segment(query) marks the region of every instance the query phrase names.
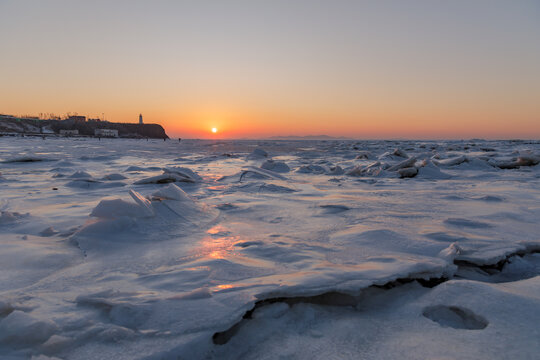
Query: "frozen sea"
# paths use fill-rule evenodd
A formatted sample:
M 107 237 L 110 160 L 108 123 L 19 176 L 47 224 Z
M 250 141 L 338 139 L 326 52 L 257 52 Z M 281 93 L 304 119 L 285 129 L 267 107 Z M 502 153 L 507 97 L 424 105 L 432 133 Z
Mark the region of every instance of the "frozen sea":
M 0 137 L 0 359 L 539 359 L 540 348 L 540 141 L 245 141 L 89 139 Z

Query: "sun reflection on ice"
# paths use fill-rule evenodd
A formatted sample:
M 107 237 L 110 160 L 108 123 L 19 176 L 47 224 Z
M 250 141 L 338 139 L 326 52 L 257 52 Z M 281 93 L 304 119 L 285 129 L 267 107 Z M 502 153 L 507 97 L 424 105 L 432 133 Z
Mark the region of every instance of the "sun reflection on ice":
M 208 230 L 207 229 L 207 233 L 211 235 L 224 234 L 230 234 L 230 233 L 227 228 L 222 225 L 216 225 L 214 226 Z
M 233 236 L 229 230 L 229 229 L 222 225 L 216 225 L 213 227 L 206 231 L 210 236 L 204 238 L 201 242 L 201 255 L 209 257 L 213 259 L 224 259 L 232 256 L 236 256 L 234 244 L 239 240 L 239 236 Z
M 216 288 L 220 290 L 224 290 L 231 289 L 235 286 L 231 284 L 220 284 L 222 285 L 217 285 Z

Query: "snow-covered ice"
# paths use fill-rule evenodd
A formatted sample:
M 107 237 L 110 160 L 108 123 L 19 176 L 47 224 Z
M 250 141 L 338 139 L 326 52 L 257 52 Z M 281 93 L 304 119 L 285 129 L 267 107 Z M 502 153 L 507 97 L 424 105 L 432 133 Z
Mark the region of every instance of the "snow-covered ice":
M 313 359 L 404 358 L 478 359 L 537 358 L 540 348 L 540 141 L 235 141 L 185 140 L 181 142 L 116 139 L 41 139 L 1 137 L 0 148 L 0 359 Z

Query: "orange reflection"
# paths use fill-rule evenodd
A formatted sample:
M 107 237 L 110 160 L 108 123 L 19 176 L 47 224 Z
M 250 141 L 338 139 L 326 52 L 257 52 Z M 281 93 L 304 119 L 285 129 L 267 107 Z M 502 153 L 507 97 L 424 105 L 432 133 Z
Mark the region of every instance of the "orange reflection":
M 216 259 L 224 259 L 228 252 L 220 250 L 218 251 L 214 251 L 207 255 L 211 258 Z
M 207 188 L 211 190 L 215 190 L 216 191 L 225 189 L 228 186 L 226 185 L 217 185 L 215 186 L 208 186 Z
M 229 233 L 228 229 L 225 227 L 221 225 L 216 225 L 208 230 L 207 229 L 207 233 L 213 235 L 221 233 Z
M 220 290 L 223 290 L 230 289 L 234 287 L 232 284 L 221 284 L 223 285 L 219 285 L 215 286 Z
M 206 231 L 210 236 L 203 238 L 200 244 L 200 255 L 209 257 L 213 259 L 223 259 L 232 256 L 236 256 L 234 244 L 239 240 L 239 236 L 232 236 L 228 228 L 222 225 L 216 225 L 213 227 Z

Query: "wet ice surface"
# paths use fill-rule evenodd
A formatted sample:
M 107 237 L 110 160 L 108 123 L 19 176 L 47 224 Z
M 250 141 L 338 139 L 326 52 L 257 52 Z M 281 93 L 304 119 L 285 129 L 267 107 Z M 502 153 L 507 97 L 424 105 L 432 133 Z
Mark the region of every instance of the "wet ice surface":
M 427 142 L 417 141 L 172 141 L 4 138 L 0 140 L 0 354 L 7 358 L 115 359 L 238 358 L 362 358 L 535 358 L 540 350 L 540 253 L 540 164 L 540 143 L 500 141 Z

